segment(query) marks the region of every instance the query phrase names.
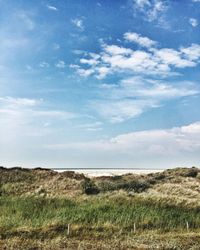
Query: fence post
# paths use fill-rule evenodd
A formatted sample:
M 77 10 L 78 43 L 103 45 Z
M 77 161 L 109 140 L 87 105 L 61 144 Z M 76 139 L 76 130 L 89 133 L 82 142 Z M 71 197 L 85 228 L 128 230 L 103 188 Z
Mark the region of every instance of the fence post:
M 136 233 L 136 224 L 134 222 L 133 229 L 134 233 Z
M 189 225 L 188 221 L 186 221 L 186 226 L 188 232 L 189 230 Z
M 67 231 L 67 235 L 71 234 L 70 233 L 70 224 L 68 224 Z

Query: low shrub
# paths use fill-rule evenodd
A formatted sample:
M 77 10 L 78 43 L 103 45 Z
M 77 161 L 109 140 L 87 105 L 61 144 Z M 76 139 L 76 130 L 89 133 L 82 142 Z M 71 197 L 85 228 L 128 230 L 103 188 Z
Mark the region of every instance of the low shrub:
M 193 177 L 193 178 L 197 177 L 199 170 L 196 168 L 191 168 L 189 169 L 188 169 L 184 175 L 184 177 Z
M 138 193 L 143 192 L 150 187 L 150 184 L 147 182 L 135 180 L 134 181 L 126 182 L 118 185 L 118 189 L 123 189 L 129 191 L 133 191 Z
M 94 195 L 99 193 L 100 191 L 99 189 L 93 181 L 88 178 L 87 178 L 83 181 L 82 186 L 83 192 L 88 195 Z
M 130 181 L 125 181 L 116 183 L 110 182 L 104 182 L 100 183 L 100 187 L 101 191 L 105 192 L 108 191 L 120 190 L 120 189 L 128 191 L 133 191 L 137 193 L 143 192 L 150 187 L 150 183 L 148 182 L 137 180 L 134 180 Z

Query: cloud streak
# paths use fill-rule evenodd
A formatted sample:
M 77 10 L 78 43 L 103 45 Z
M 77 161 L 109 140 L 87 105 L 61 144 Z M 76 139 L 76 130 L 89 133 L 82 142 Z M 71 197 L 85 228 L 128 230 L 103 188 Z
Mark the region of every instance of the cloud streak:
M 176 163 L 183 166 L 192 160 L 192 162 L 197 162 L 198 157 L 198 153 L 200 149 L 200 122 L 196 122 L 188 125 L 167 129 L 163 129 L 134 132 L 119 135 L 106 140 L 93 141 L 87 142 L 81 142 L 62 144 L 58 144 L 46 145 L 46 148 L 53 151 L 61 150 L 66 150 L 72 152 L 76 152 L 78 151 L 81 158 L 87 157 L 88 154 L 93 155 L 98 159 L 104 156 L 105 161 L 112 161 L 112 166 L 119 167 L 137 167 L 144 166 L 153 168 L 157 166 L 161 167 L 174 167 Z
M 200 92 L 198 85 L 192 82 L 174 82 L 169 83 L 166 81 L 155 80 L 146 78 L 138 77 L 132 77 L 121 80 L 121 82 L 117 84 L 102 84 L 100 88 L 100 100 L 92 101 L 91 106 L 97 112 L 105 119 L 113 123 L 123 122 L 129 119 L 134 118 L 151 109 L 154 109 L 160 107 L 168 100 L 175 100 L 183 97 L 187 97 L 191 96 L 198 95 Z
M 12 97 L 6 96 L 8 97 L 0 97 L 0 118 L 1 122 L 8 122 L 8 120 L 10 124 L 16 124 L 14 125 L 21 124 L 30 124 L 35 122 L 34 117 L 41 119 L 41 123 L 43 122 L 42 119 L 71 119 L 76 118 L 77 115 L 73 113 L 59 110 L 49 109 L 42 108 L 44 101 L 41 99 L 18 98 L 16 98 Z
M 55 6 L 49 5 L 47 5 L 47 8 L 50 10 L 54 11 L 58 11 L 58 10 Z
M 108 151 L 122 152 L 126 154 L 136 154 L 136 152 L 142 155 L 145 154 L 158 154 L 167 155 L 168 153 L 172 154 L 176 154 L 179 152 L 185 152 L 183 151 L 191 152 L 194 150 L 200 150 L 200 122 L 196 122 L 185 126 L 176 127 L 169 129 L 151 130 L 135 132 L 124 134 L 119 135 L 108 140 L 104 140 L 98 141 L 67 144 L 58 144 L 46 146 L 49 148 L 54 149 L 70 149 L 70 148 L 74 149 L 91 150 L 93 149 L 105 151 L 110 150 Z

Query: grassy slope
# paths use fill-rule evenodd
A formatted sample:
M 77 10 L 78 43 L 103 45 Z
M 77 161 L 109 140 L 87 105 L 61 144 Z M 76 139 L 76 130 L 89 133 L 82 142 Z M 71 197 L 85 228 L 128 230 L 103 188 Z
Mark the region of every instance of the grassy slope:
M 138 176 L 134 175 L 127 175 L 120 177 L 111 177 L 93 178 L 92 183 L 99 191 L 99 195 L 89 195 L 83 194 L 83 183 L 90 181 L 81 175 L 72 172 L 60 173 L 39 169 L 35 170 L 15 169 L 9 170 L 1 168 L 0 173 L 0 249 L 43 249 L 157 249 L 200 249 L 200 181 L 198 169 L 181 169 L 169 170 L 162 173 Z M 70 224 L 70 232 L 68 236 L 68 224 Z

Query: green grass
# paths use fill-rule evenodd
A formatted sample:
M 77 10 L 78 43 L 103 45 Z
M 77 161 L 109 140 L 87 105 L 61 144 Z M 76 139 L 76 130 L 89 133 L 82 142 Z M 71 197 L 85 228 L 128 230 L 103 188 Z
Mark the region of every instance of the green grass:
M 68 249 L 73 250 L 81 249 L 102 250 L 119 249 L 123 250 L 134 249 L 165 249 L 198 250 L 200 245 L 200 225 L 199 180 L 200 172 L 195 169 L 177 169 L 155 174 L 143 176 L 135 176 L 131 175 L 96 178 L 91 179 L 80 176 L 75 176 L 68 173 L 62 174 L 49 172 L 43 170 L 1 169 L 0 180 L 0 249 L 33 250 L 47 250 L 52 249 L 59 250 Z M 70 232 L 68 235 L 68 224 L 70 224 Z
M 157 203 L 139 198 L 127 198 L 119 197 L 116 199 L 110 199 L 103 197 L 96 197 L 90 198 L 82 202 L 64 199 L 54 199 L 29 197 L 25 198 L 13 197 L 0 197 L 0 233 L 5 235 L 5 232 L 19 230 L 21 228 L 29 230 L 33 230 L 37 228 L 46 228 L 52 225 L 66 226 L 67 224 L 78 225 L 82 228 L 86 229 L 91 227 L 96 229 L 103 228 L 107 225 L 112 228 L 121 228 L 125 231 L 132 231 L 134 222 L 138 230 L 158 230 L 164 232 L 174 230 L 186 230 L 186 221 L 188 222 L 190 230 L 195 230 L 200 229 L 200 214 L 199 209 L 192 209 L 188 210 L 184 208 Z

